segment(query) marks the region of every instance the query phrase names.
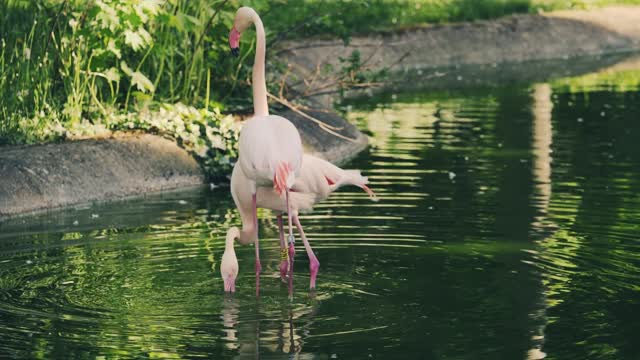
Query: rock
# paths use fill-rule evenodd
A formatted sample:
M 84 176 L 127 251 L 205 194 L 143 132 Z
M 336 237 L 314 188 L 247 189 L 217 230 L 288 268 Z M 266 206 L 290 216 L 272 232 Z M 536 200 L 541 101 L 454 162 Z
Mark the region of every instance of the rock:
M 47 209 L 124 197 L 134 195 L 201 184 L 205 179 L 196 161 L 185 151 L 172 141 L 155 135 L 126 135 L 117 138 L 73 141 L 33 146 L 3 147 L 0 156 L 0 218 Z

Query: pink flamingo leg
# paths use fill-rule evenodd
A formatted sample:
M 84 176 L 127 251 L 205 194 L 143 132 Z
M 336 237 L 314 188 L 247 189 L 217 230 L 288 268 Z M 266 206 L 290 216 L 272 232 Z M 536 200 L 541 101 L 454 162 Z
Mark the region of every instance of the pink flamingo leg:
M 293 273 L 295 250 L 295 238 L 293 234 L 292 217 L 291 210 L 289 204 L 289 191 L 290 190 L 286 189 L 286 201 L 288 218 L 289 232 L 288 238 L 289 244 L 289 294 L 292 295 L 293 293 Z
M 287 247 L 285 241 L 284 235 L 283 224 L 282 213 L 276 217 L 277 218 L 279 230 L 280 246 L 280 254 L 281 258 L 280 269 L 280 276 L 282 281 L 285 282 L 287 277 L 289 264 L 288 260 Z
M 316 285 L 316 279 L 320 264 L 309 243 L 304 232 L 301 224 L 297 216 L 293 218 L 293 219 L 299 232 L 303 242 L 306 251 L 309 258 L 310 265 L 310 289 L 315 289 Z
M 253 211 L 254 217 L 254 222 L 256 234 L 255 251 L 255 258 L 256 286 L 256 296 L 260 295 L 259 294 L 260 275 L 261 271 L 261 265 L 259 255 L 259 244 L 258 229 L 257 208 L 257 204 L 256 195 L 255 192 L 252 196 Z

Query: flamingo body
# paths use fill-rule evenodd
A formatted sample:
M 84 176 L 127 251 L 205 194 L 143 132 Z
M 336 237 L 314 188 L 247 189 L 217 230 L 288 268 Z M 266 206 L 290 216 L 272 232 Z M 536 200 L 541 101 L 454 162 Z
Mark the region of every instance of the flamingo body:
M 301 141 L 298 131 L 290 121 L 282 117 L 273 115 L 257 116 L 245 122 L 241 131 L 239 141 L 239 163 L 248 179 L 256 183 L 256 186 L 272 186 L 290 188 L 295 181 L 295 177 L 301 167 L 303 150 Z M 275 181 L 280 164 L 286 164 L 290 168 L 282 185 Z M 280 189 L 281 193 L 286 189 Z
M 300 223 L 298 217 L 299 212 L 307 212 L 312 210 L 315 204 L 326 199 L 339 188 L 346 185 L 353 185 L 363 188 L 376 201 L 375 194 L 367 187 L 368 179 L 360 174 L 360 170 L 345 170 L 315 156 L 304 154 L 299 175 L 291 188 L 288 206 L 286 201 L 282 198 L 276 189 L 269 187 L 258 187 L 257 192 L 257 207 L 270 209 L 282 213 L 289 212 L 301 235 L 305 249 L 310 259 L 310 287 L 315 289 L 315 281 L 320 263 L 313 252 Z M 240 239 L 242 243 L 254 242 L 256 235 L 252 214 L 253 207 L 250 189 L 250 180 L 237 163 L 232 172 L 231 185 L 231 192 L 240 213 L 243 225 L 243 230 Z M 283 281 L 293 262 L 287 262 L 283 256 L 280 266 L 280 272 Z M 278 217 L 281 249 L 285 248 L 281 214 Z M 288 256 L 290 260 L 294 257 L 294 250 L 290 247 Z

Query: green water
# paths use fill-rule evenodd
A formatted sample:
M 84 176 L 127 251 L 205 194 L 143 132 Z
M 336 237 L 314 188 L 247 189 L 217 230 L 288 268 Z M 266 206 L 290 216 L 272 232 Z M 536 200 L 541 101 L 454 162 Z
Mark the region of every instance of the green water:
M 358 189 L 346 188 L 301 219 L 321 263 L 317 292 L 308 292 L 308 261 L 299 241 L 293 300 L 278 278 L 277 224 L 269 212 L 261 212 L 262 290 L 259 300 L 254 294 L 253 247 L 237 247 L 240 269 L 236 295 L 224 296 L 218 270 L 226 228 L 240 223 L 227 187 L 193 189 L 0 222 L 0 357 L 43 358 L 163 358 L 514 359 L 582 359 L 640 359 L 640 128 L 640 75 L 625 70 L 543 83 L 432 92 L 389 93 L 349 103 L 349 118 L 371 133 L 373 146 L 349 165 L 365 171 L 382 201 L 373 204 Z

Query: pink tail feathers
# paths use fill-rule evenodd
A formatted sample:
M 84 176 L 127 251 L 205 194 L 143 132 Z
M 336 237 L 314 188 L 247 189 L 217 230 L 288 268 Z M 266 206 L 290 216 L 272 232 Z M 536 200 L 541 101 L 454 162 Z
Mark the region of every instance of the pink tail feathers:
M 282 195 L 286 190 L 291 188 L 295 181 L 295 176 L 289 163 L 284 162 L 280 162 L 277 167 L 275 175 L 273 181 L 275 190 L 278 194 Z

